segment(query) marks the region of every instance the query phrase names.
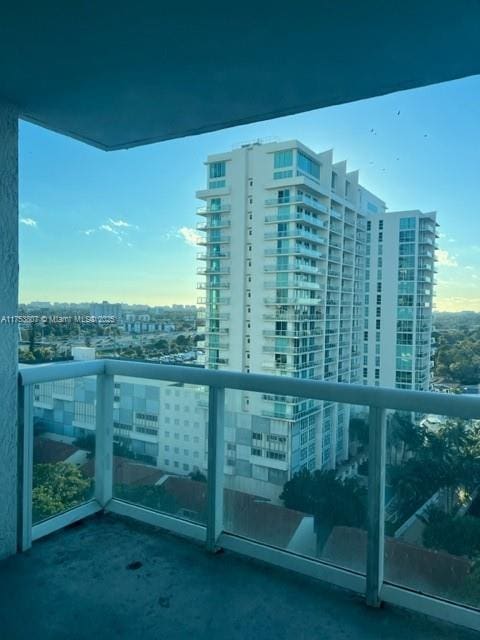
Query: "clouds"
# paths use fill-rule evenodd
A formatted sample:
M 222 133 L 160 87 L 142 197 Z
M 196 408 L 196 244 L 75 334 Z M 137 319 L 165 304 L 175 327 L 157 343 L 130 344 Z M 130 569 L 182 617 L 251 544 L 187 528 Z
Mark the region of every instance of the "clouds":
M 108 218 L 107 222 L 102 224 L 95 228 L 91 228 L 80 231 L 81 234 L 87 236 L 92 236 L 97 233 L 106 233 L 114 237 L 118 243 L 122 243 L 129 247 L 133 246 L 129 238 L 130 231 L 139 229 L 138 225 L 133 225 L 122 219 L 115 220 L 111 218 Z
M 100 236 L 105 235 L 113 237 L 117 242 L 129 247 L 133 246 L 131 240 L 133 233 L 141 229 L 139 226 L 131 223 L 124 219 L 114 219 L 109 217 L 106 221 L 96 227 L 88 228 L 80 231 L 81 235 L 89 237 L 96 235 Z M 194 228 L 185 226 L 179 227 L 173 226 L 163 230 L 157 237 L 157 241 L 177 242 L 182 241 L 187 245 L 193 247 L 197 246 L 202 237 L 200 233 Z
M 110 225 L 114 227 L 125 228 L 137 229 L 140 228 L 136 225 L 131 224 L 121 219 L 117 220 L 110 218 L 109 217 L 108 221 Z
M 187 245 L 196 247 L 202 236 L 198 233 L 195 229 L 187 227 L 181 227 L 178 231 L 178 233 L 183 239 Z
M 33 227 L 36 228 L 38 224 L 36 220 L 32 218 L 28 217 L 23 217 L 25 218 L 20 218 L 19 221 L 22 224 L 29 227 Z
M 436 254 L 437 259 L 440 266 L 449 267 L 458 267 L 458 263 L 456 257 L 451 255 L 447 250 L 437 249 Z

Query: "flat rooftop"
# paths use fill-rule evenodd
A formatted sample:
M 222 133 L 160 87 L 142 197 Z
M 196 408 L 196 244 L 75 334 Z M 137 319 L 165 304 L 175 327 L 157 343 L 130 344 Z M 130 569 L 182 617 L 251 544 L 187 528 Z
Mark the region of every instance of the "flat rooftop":
M 474 632 L 434 621 L 424 616 L 388 606 L 378 610 L 367 608 L 361 598 L 338 588 L 227 552 L 214 555 L 208 554 L 201 545 L 147 525 L 110 515 L 99 515 L 83 521 L 35 543 L 29 552 L 11 557 L 0 563 L 0 636 L 6 640 L 74 640 L 127 638 L 131 640 L 184 640 L 189 637 L 199 640 L 289 639 L 396 640 L 469 640 L 478 637 Z

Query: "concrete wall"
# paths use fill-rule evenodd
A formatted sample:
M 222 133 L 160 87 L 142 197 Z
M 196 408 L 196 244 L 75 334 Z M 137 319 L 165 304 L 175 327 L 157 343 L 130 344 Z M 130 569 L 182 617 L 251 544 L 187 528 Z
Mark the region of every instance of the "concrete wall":
M 1 322 L 3 315 L 17 315 L 18 287 L 18 123 L 16 111 L 10 107 L 0 103 L 0 400 L 0 558 L 16 552 L 17 484 L 17 409 L 16 405 L 17 365 L 17 325 Z

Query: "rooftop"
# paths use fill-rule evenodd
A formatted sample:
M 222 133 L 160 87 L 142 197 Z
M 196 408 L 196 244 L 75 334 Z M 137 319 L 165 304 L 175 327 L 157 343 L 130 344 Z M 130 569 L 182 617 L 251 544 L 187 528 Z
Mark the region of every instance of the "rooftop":
M 227 552 L 214 555 L 209 554 L 198 544 L 169 534 L 163 530 L 111 515 L 101 515 L 83 521 L 39 541 L 25 554 L 13 556 L 0 563 L 0 625 L 3 637 L 9 640 L 55 640 L 97 638 L 108 640 L 112 638 L 182 640 L 190 636 L 198 640 L 258 638 L 257 640 L 297 638 L 398 640 L 410 637 L 416 640 L 473 640 L 475 633 L 390 606 L 378 610 L 365 607 L 362 599 L 338 588 Z

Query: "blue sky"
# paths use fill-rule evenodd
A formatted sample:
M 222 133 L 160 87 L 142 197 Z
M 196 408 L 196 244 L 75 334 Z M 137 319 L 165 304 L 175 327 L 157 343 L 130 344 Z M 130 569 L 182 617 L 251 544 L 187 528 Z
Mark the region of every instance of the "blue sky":
M 349 170 L 359 169 L 361 183 L 385 200 L 390 209 L 436 210 L 441 228 L 437 300 L 439 310 L 480 309 L 480 221 L 478 216 L 480 155 L 480 129 L 478 119 L 480 100 L 480 76 L 226 130 L 125 151 L 106 153 L 27 123 L 20 125 L 20 300 L 73 301 L 103 300 L 149 304 L 196 303 L 196 283 L 195 210 L 201 203 L 195 199 L 195 191 L 205 185 L 204 160 L 208 154 L 225 151 L 255 139 L 298 139 L 316 151 L 334 148 L 334 160 L 347 159 Z

